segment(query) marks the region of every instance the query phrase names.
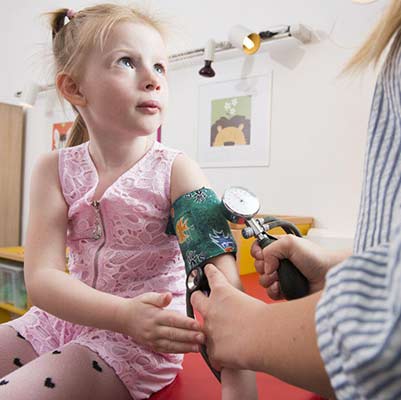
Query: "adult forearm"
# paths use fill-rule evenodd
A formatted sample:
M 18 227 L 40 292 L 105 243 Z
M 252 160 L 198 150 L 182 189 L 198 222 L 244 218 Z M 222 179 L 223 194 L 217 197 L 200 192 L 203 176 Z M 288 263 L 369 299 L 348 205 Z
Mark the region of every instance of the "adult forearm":
M 95 289 L 72 277 L 68 274 L 56 269 L 44 269 L 35 272 L 35 276 L 30 279 L 27 286 L 29 294 L 32 304 L 62 319 L 78 324 L 121 332 L 122 328 L 122 321 L 119 320 L 118 313 L 124 299 L 117 296 L 102 292 Z
M 344 249 L 340 250 L 334 251 L 331 253 L 330 261 L 330 265 L 329 268 L 330 268 L 340 263 L 351 256 L 352 255 L 352 251 L 349 249 Z
M 248 353 L 248 368 L 265 372 L 275 376 L 289 383 L 320 394 L 326 397 L 335 397 L 333 392 L 318 349 L 314 318 L 316 305 L 320 297 L 319 292 L 305 298 L 295 301 L 261 305 L 264 309 L 258 311 L 253 328 L 254 334 L 247 339 L 252 346 L 251 353 Z

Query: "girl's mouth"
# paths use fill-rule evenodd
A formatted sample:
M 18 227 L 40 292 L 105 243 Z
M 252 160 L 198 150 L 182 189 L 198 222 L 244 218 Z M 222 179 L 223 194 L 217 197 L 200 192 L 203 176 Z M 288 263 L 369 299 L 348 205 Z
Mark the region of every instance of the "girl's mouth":
M 149 115 L 155 114 L 159 112 L 161 108 L 161 106 L 159 102 L 154 100 L 150 100 L 138 104 L 136 108 L 139 111 L 146 114 L 151 114 Z

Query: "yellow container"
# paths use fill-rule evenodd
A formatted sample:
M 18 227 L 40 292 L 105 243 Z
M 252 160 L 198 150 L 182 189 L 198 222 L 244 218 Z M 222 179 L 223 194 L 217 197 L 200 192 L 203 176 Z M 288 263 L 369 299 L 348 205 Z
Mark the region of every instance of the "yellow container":
M 237 260 L 237 265 L 240 275 L 250 274 L 256 272 L 254 265 L 254 260 L 250 253 L 251 247 L 255 239 L 254 238 L 246 239 L 243 238 L 241 232 L 245 225 L 230 224 L 233 235 L 238 247 Z M 309 217 L 286 216 L 276 215 L 274 217 L 288 221 L 296 225 L 302 235 L 306 235 L 308 231 L 313 225 L 313 218 Z M 280 228 L 275 228 L 269 231 L 269 234 L 276 235 L 285 234 L 285 232 Z M 258 215 L 255 217 L 264 217 L 268 215 Z

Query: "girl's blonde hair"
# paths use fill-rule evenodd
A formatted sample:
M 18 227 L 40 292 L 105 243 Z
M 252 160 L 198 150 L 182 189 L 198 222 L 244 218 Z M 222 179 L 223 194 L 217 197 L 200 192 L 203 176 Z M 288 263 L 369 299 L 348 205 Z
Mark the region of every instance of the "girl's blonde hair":
M 348 72 L 352 70 L 361 69 L 367 67 L 371 64 L 377 65 L 383 53 L 390 41 L 394 38 L 393 44 L 388 55 L 387 62 L 391 62 L 401 42 L 401 36 L 399 32 L 401 25 L 401 0 L 392 0 L 383 16 L 379 21 L 374 29 L 359 50 L 357 51 L 344 68 L 343 72 Z
M 98 46 L 103 47 L 110 31 L 115 24 L 119 22 L 130 21 L 135 22 L 144 23 L 156 29 L 164 38 L 166 33 L 163 23 L 159 20 L 142 10 L 132 8 L 134 7 L 105 3 L 83 9 L 76 13 L 66 8 L 61 9 L 48 13 L 53 40 L 53 52 L 55 60 L 55 69 L 56 75 L 60 73 L 65 73 L 77 79 L 88 51 L 94 46 Z M 66 146 L 74 146 L 89 140 L 88 132 L 84 121 L 77 109 L 73 106 L 77 114 Z

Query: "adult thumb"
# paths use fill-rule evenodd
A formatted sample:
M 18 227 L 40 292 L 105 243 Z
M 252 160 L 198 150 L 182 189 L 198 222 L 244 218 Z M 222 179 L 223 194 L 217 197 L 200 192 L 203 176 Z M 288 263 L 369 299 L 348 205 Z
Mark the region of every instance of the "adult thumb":
M 212 264 L 207 264 L 204 269 L 206 276 L 208 280 L 209 286 L 211 290 L 211 292 L 215 286 L 227 284 L 228 282 L 224 274 L 219 270 Z

